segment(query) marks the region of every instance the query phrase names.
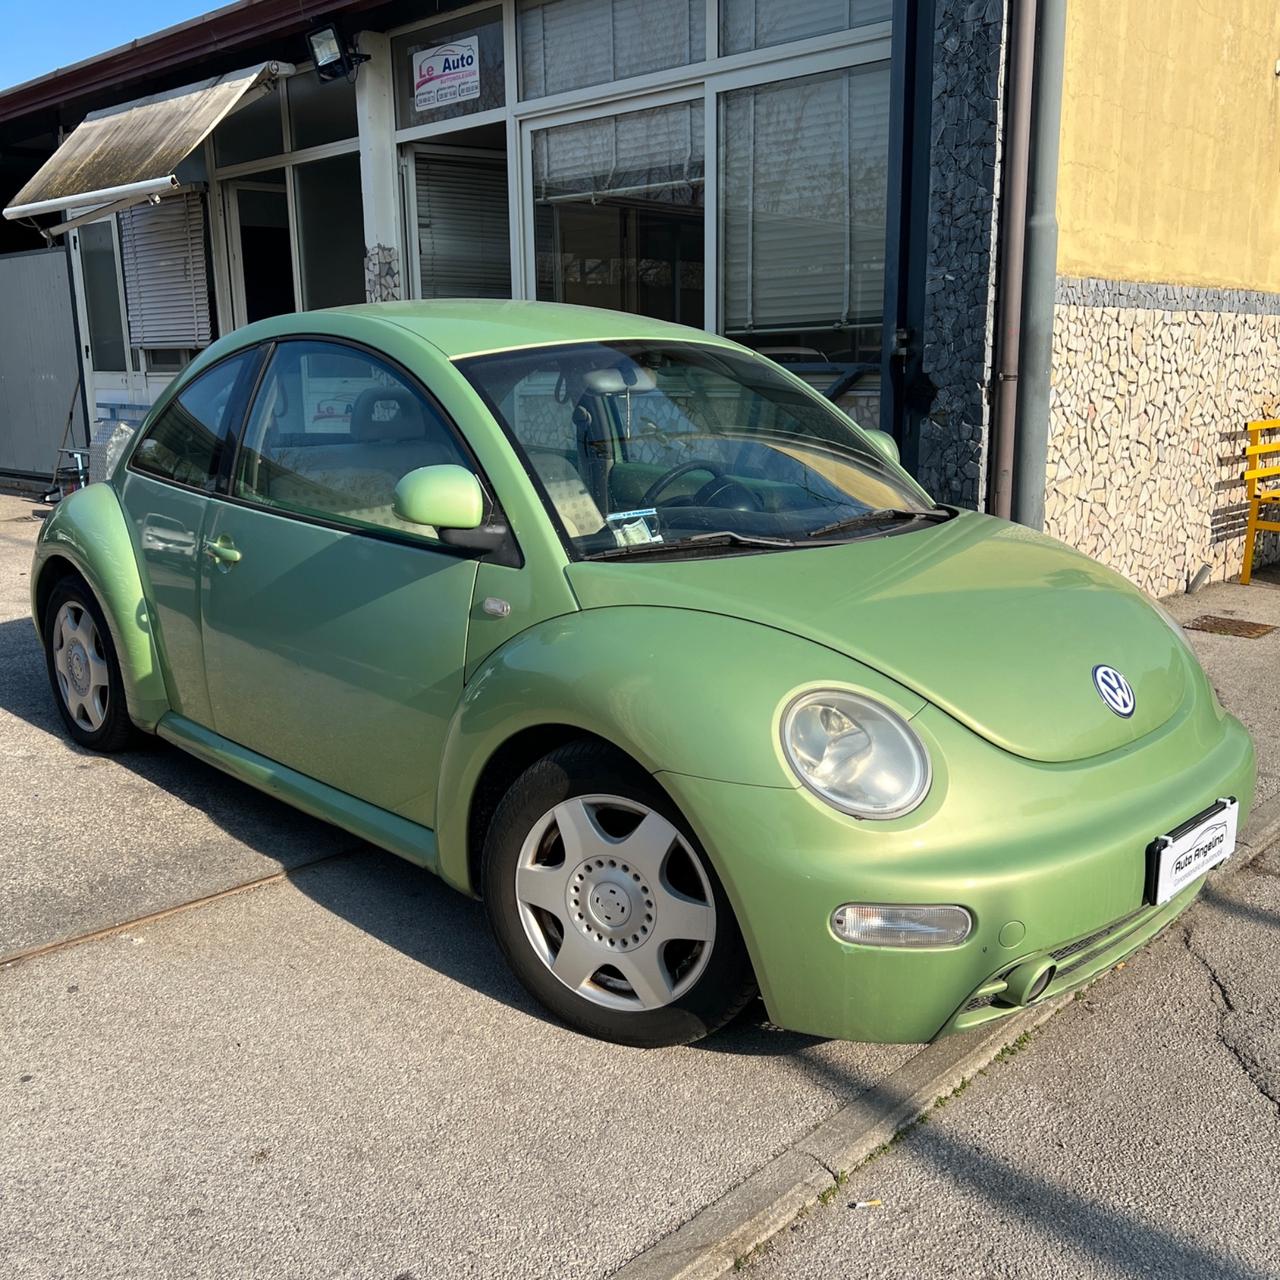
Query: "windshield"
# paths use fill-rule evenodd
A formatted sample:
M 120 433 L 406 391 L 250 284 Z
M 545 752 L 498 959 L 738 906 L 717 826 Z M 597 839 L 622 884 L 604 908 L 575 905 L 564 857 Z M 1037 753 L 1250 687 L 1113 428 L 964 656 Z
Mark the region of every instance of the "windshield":
M 618 555 L 724 542 L 736 545 L 793 546 L 860 536 L 897 522 L 939 514 L 919 487 L 878 453 L 861 431 L 828 402 L 759 357 L 695 343 L 615 342 L 539 348 L 472 358 L 457 363 L 519 447 L 568 538 L 580 556 Z

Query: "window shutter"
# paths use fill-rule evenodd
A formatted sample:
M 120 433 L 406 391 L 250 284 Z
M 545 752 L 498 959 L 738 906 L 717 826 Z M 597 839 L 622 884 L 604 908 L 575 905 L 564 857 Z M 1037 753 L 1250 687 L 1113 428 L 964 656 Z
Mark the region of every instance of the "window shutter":
M 888 66 L 879 65 L 733 91 L 722 98 L 721 142 L 725 328 L 731 333 L 812 328 L 878 319 L 883 305 L 889 93 Z
M 130 344 L 134 347 L 197 349 L 208 345 L 212 338 L 204 234 L 203 198 L 195 193 L 185 193 L 154 205 L 144 204 L 127 210 L 118 215 L 129 327 Z
M 463 297 L 511 298 L 511 287 L 507 174 L 505 161 L 445 160 L 419 153 L 415 167 L 421 298 L 425 299 Z
M 892 20 L 892 0 L 724 0 L 721 7 L 721 54 L 732 54 L 853 28 L 871 23 Z
M 530 99 L 701 61 L 706 57 L 705 0 L 524 0 L 518 9 L 521 98 Z

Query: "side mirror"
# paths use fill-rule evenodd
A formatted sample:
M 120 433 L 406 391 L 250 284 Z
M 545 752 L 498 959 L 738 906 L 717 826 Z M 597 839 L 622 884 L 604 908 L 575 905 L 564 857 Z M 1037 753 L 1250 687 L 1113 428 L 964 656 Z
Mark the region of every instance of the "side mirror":
M 444 544 L 462 549 L 485 553 L 496 562 L 518 567 L 522 561 L 506 524 L 497 519 L 485 520 L 486 499 L 482 486 L 474 474 L 459 465 L 441 464 L 416 469 L 405 474 L 395 485 L 393 512 L 407 522 L 433 527 Z
M 896 440 L 889 433 L 873 428 L 863 428 L 863 432 L 872 446 L 887 460 L 896 465 L 900 465 L 900 453 Z
M 474 474 L 459 465 L 443 464 L 418 468 L 403 475 L 395 486 L 393 508 L 395 514 L 406 522 L 430 526 L 437 529 L 474 530 L 484 523 L 485 499 L 483 489 Z

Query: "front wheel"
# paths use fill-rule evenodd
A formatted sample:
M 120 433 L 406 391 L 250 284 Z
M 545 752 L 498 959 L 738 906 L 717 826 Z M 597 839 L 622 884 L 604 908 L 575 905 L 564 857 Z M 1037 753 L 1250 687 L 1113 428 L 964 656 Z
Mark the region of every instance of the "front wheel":
M 739 1011 L 755 992 L 754 975 L 730 905 L 708 861 L 677 809 L 644 772 L 604 745 L 585 741 L 562 747 L 524 771 L 494 814 L 484 849 L 483 887 L 490 924 L 517 977 L 543 1005 L 567 1024 L 598 1038 L 642 1048 L 690 1043 L 721 1026 Z

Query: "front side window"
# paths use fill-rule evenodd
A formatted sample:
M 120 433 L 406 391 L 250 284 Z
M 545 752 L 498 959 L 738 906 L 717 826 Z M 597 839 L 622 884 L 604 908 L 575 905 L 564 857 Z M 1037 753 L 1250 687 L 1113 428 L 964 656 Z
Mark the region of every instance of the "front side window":
M 523 453 L 554 514 L 579 555 L 626 554 L 722 540 L 727 545 L 796 546 L 874 531 L 879 525 L 940 515 L 913 481 L 885 461 L 856 426 L 825 400 L 760 358 L 708 345 L 617 342 L 543 348 L 472 358 L 458 364 Z
M 189 486 L 212 491 L 223 451 L 228 447 L 237 425 L 237 386 L 253 362 L 254 352 L 245 352 L 227 359 L 196 378 L 166 405 L 147 430 L 130 462 L 135 469 Z
M 433 537 L 435 532 L 399 519 L 392 510 L 395 485 L 404 474 L 417 468 L 445 463 L 473 468 L 452 431 L 432 402 L 393 368 L 365 351 L 315 340 L 279 343 L 265 372 L 246 429 L 233 483 L 233 495 L 277 509 L 338 523 L 357 529 L 390 530 L 418 537 Z

